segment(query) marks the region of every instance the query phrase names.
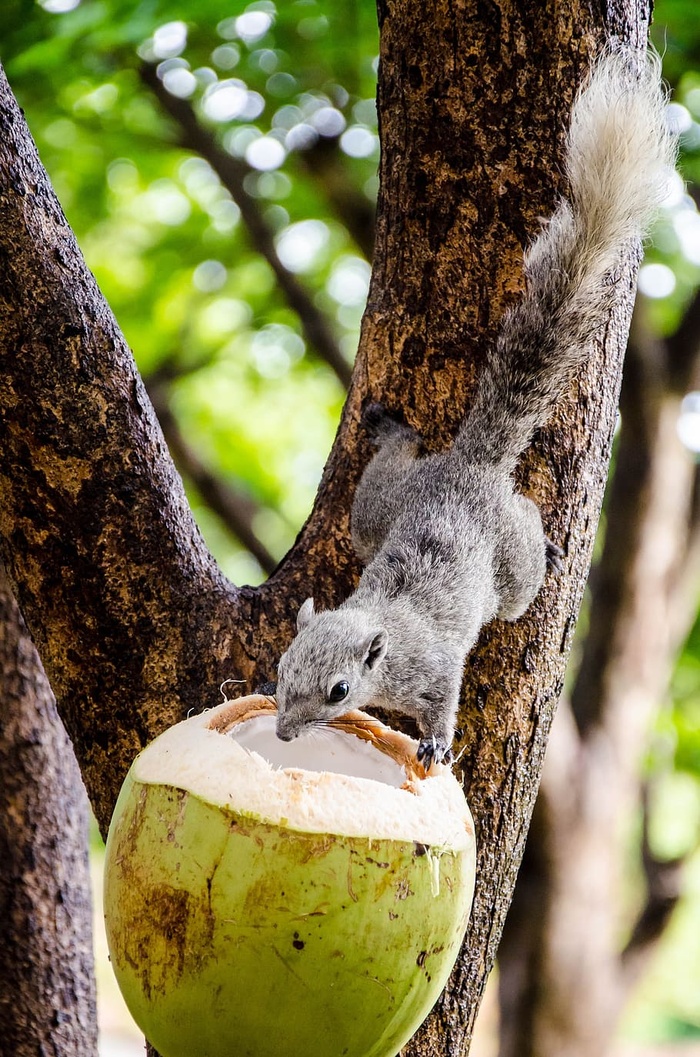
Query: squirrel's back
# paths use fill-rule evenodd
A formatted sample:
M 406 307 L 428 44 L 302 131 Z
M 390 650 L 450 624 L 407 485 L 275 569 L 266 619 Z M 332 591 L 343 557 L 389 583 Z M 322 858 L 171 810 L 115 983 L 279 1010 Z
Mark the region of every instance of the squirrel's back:
M 462 455 L 470 460 L 514 464 L 537 428 L 547 420 L 607 314 L 613 289 L 608 277 L 629 242 L 644 236 L 664 195 L 675 158 L 675 142 L 665 120 L 666 96 L 660 77 L 660 60 L 652 54 L 643 59 L 629 52 L 605 50 L 579 94 L 572 111 L 564 161 L 569 191 L 524 257 L 526 289 L 519 303 L 505 314 L 498 339 L 489 352 L 471 408 L 455 441 Z

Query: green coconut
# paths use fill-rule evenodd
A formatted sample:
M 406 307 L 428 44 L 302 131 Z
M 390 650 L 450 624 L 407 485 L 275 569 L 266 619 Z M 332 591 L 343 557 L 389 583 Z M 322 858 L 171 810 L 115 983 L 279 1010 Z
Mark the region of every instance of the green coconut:
M 428 775 L 415 759 L 416 743 L 362 713 L 353 713 L 313 737 L 282 744 L 274 735 L 274 704 L 258 696 L 225 704 L 174 726 L 154 741 L 133 763 L 117 802 L 107 842 L 105 877 L 105 918 L 112 965 L 128 1007 L 147 1038 L 164 1057 L 393 1057 L 419 1026 L 447 981 L 466 927 L 474 885 L 475 847 L 472 821 L 459 784 L 447 767 L 433 766 Z

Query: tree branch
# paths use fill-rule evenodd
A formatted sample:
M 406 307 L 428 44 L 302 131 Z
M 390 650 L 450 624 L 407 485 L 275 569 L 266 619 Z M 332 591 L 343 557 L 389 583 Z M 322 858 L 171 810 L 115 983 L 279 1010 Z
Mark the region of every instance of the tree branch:
M 257 202 L 245 190 L 244 179 L 253 170 L 221 148 L 212 133 L 202 126 L 189 102 L 173 95 L 167 90 L 158 76 L 156 67 L 146 63 L 140 67 L 141 80 L 154 94 L 163 108 L 176 123 L 180 145 L 203 157 L 216 173 L 240 210 L 242 219 L 254 247 L 267 262 L 275 275 L 280 289 L 290 306 L 298 315 L 304 335 L 309 345 L 333 370 L 345 388 L 350 384 L 351 370 L 332 333 L 326 318 L 294 274 L 284 266 L 277 252 L 272 231 L 264 218 Z
M 661 860 L 654 855 L 649 839 L 650 809 L 650 786 L 647 780 L 642 787 L 642 833 L 641 856 L 645 887 L 645 901 L 631 929 L 629 938 L 621 954 L 622 967 L 626 977 L 626 986 L 631 989 L 648 962 L 649 955 L 664 932 L 683 891 L 684 869 L 695 848 L 685 855 L 668 860 Z
M 356 190 L 349 180 L 340 150 L 338 137 L 319 137 L 313 146 L 297 152 L 296 156 L 300 163 L 312 176 L 332 207 L 335 213 L 344 225 L 367 260 L 372 261 L 375 238 L 375 208 L 365 196 Z
M 653 337 L 642 319 L 644 303 L 640 298 L 633 325 L 623 385 L 622 420 L 602 558 L 591 579 L 592 597 L 582 662 L 573 689 L 575 716 L 563 701 L 555 721 L 531 835 L 533 843 L 513 900 L 514 918 L 505 931 L 516 928 L 529 903 L 539 904 L 537 925 L 529 925 L 530 945 L 521 946 L 509 935 L 503 946 L 501 989 L 506 1006 L 519 1014 L 503 1037 L 500 1057 L 533 1057 L 540 1054 L 581 1055 L 602 1052 L 631 987 L 668 920 L 679 894 L 681 862 L 660 863 L 652 855 L 645 830 L 643 856 L 648 896 L 623 954 L 619 952 L 620 832 L 637 803 L 639 761 L 647 741 L 649 720 L 666 690 L 672 660 L 696 613 L 700 534 L 691 496 L 697 472 L 675 433 L 680 401 L 698 360 L 698 343 L 693 337 L 696 315 L 692 309 L 676 342 L 665 343 Z
M 171 454 L 183 474 L 191 480 L 206 503 L 219 517 L 229 530 L 256 559 L 265 573 L 269 574 L 276 568 L 277 561 L 261 541 L 253 526 L 254 518 L 261 508 L 252 498 L 226 485 L 206 468 L 192 448 L 188 445 L 170 408 L 166 388 L 161 384 L 153 383 L 147 378 L 146 386 Z
M 682 378 L 693 368 L 690 361 L 681 369 L 677 362 L 672 385 L 667 347 L 640 324 L 641 302 L 630 337 L 621 400 L 622 419 L 616 465 L 608 506 L 608 523 L 612 528 L 606 535 L 602 556 L 593 578 L 589 628 L 572 695 L 572 705 L 582 737 L 605 723 L 620 750 L 636 759 L 644 738 L 649 712 L 658 703 L 668 678 L 672 646 L 670 639 L 673 586 L 680 580 L 679 559 L 686 546 L 694 464 L 676 436 Z M 647 707 L 640 704 L 640 692 Z
M 700 363 L 700 288 L 698 288 L 691 299 L 675 332 L 665 340 L 671 385 L 682 396 L 690 389 L 700 384 L 698 373 Z

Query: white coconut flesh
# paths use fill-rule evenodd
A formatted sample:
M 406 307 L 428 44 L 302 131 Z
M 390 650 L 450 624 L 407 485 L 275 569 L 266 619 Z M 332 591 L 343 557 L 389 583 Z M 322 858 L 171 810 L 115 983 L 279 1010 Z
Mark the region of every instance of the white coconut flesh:
M 141 754 L 134 766 L 134 779 L 145 784 L 172 784 L 175 774 L 177 786 L 203 799 L 259 821 L 299 831 L 417 842 L 438 849 L 461 851 L 473 845 L 473 824 L 460 787 L 448 768 L 433 766 L 428 776 L 415 757 L 416 742 L 363 713 L 353 713 L 313 734 L 286 743 L 276 738 L 274 705 L 266 698 L 254 697 L 226 703 L 169 729 Z

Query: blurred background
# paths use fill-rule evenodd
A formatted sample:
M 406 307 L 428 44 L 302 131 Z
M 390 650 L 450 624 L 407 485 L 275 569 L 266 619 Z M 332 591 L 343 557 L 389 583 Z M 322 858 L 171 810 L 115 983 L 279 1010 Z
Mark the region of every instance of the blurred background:
M 237 583 L 259 583 L 285 553 L 310 509 L 349 380 L 370 273 L 379 145 L 374 101 L 378 44 L 374 0 L 45 0 L 2 0 L 0 55 L 77 239 L 132 348 L 208 545 L 229 577 Z M 657 0 L 653 36 L 674 94 L 668 115 L 681 134 L 681 164 L 641 270 L 611 477 L 592 575 L 523 868 L 472 1052 L 477 1057 L 696 1057 L 700 1052 L 700 505 L 696 454 L 700 446 L 700 12 L 694 0 Z M 103 1057 L 131 1057 L 142 1052 L 142 1039 L 121 1003 L 107 961 L 100 906 L 101 843 L 94 831 L 93 864 Z

